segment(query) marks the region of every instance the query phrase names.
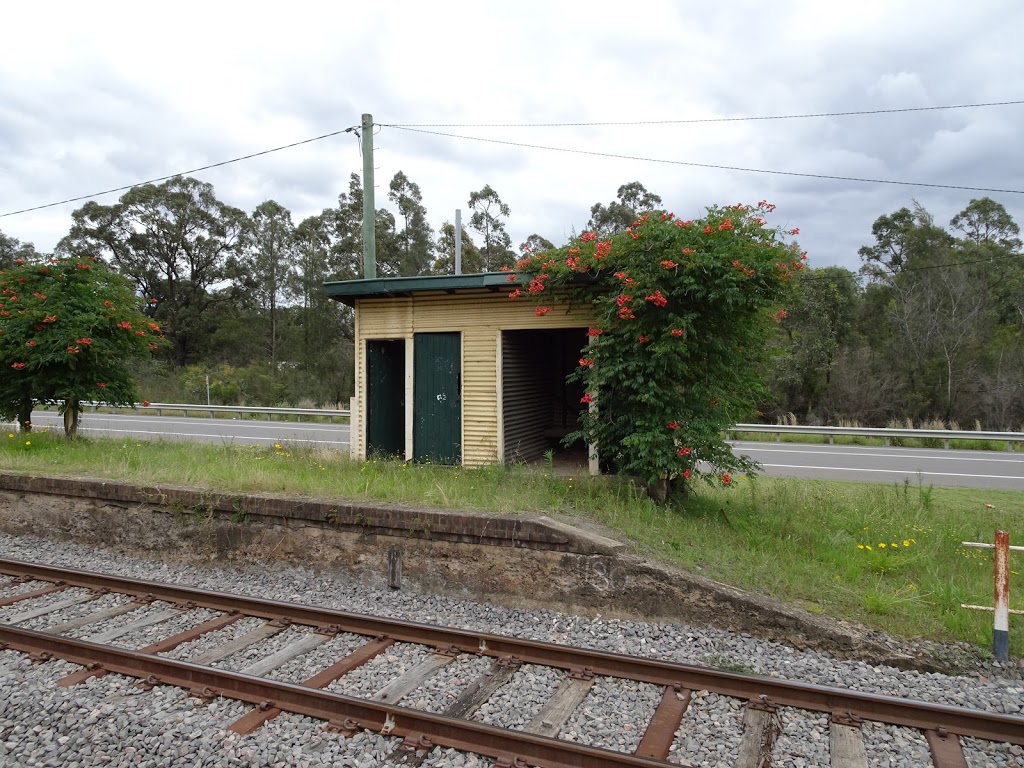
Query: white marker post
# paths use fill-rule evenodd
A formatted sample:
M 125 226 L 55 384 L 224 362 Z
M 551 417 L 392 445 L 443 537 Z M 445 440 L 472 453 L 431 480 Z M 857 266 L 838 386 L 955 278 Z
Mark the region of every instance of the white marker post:
M 995 537 L 994 576 L 994 653 L 997 660 L 1004 661 L 1009 659 L 1009 642 L 1008 637 L 1009 627 L 1009 534 L 1005 531 L 996 531 Z
M 993 641 L 994 655 L 997 661 L 1007 661 L 1009 657 L 1009 614 L 1024 615 L 1024 611 L 1009 609 L 1009 554 L 1011 550 L 1024 551 L 1024 547 L 1017 546 L 1011 547 L 1009 543 L 1009 535 L 1007 531 L 996 530 L 994 544 L 971 542 L 961 542 L 964 547 L 994 549 L 994 607 L 964 604 L 960 606 L 965 609 L 994 611 L 994 630 Z

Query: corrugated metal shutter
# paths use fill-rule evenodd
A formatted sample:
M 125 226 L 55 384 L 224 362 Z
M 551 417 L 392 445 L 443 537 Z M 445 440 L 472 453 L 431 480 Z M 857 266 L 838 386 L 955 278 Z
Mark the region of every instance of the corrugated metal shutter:
M 506 463 L 526 462 L 541 458 L 549 446 L 545 432 L 551 420 L 549 414 L 552 403 L 550 389 L 543 351 L 543 332 L 521 331 L 504 331 L 502 335 L 502 401 L 504 432 L 503 458 Z

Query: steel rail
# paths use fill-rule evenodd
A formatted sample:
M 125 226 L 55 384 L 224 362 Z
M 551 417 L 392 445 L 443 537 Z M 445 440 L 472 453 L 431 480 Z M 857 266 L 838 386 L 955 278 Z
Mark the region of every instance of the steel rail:
M 86 666 L 99 663 L 104 670 L 142 680 L 147 686 L 170 685 L 201 691 L 204 697 L 220 696 L 326 720 L 345 728 L 365 728 L 382 734 L 408 738 L 420 749 L 442 746 L 507 760 L 512 764 L 526 764 L 554 768 L 598 768 L 616 766 L 624 768 L 665 768 L 666 762 L 582 745 L 575 743 L 443 716 L 322 690 L 189 663 L 149 654 L 0 624 L 0 646 L 46 658 L 46 654 Z
M 512 657 L 522 662 L 693 690 L 707 690 L 726 696 L 758 702 L 762 706 L 786 706 L 924 730 L 942 731 L 998 742 L 1006 742 L 1024 746 L 1024 718 L 940 704 L 912 701 L 898 697 L 729 672 L 689 665 L 467 631 L 301 605 L 117 577 L 0 558 L 0 573 L 49 581 L 63 580 L 67 585 L 110 590 L 136 596 L 149 596 L 169 602 L 188 602 L 215 610 L 236 611 L 267 619 L 287 618 L 295 623 L 318 627 L 329 627 L 366 636 L 386 636 L 397 641 L 446 648 L 495 658 Z

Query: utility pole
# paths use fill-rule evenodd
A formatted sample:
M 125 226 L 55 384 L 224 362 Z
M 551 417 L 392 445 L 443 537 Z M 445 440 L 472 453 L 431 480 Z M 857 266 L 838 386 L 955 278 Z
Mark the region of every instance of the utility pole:
M 363 218 L 362 223 L 363 245 L 363 279 L 372 279 L 376 277 L 375 218 L 373 140 L 374 142 L 372 114 L 364 113 L 362 117 L 361 130 L 361 144 L 363 163 Z

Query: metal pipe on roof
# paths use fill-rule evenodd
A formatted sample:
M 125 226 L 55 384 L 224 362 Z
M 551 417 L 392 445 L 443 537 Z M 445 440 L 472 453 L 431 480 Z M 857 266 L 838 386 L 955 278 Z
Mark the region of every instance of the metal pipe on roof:
M 461 258 L 462 244 L 462 236 L 461 209 L 456 209 L 455 213 L 454 252 L 454 272 L 456 276 L 462 274 L 462 262 Z

